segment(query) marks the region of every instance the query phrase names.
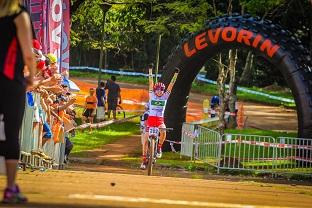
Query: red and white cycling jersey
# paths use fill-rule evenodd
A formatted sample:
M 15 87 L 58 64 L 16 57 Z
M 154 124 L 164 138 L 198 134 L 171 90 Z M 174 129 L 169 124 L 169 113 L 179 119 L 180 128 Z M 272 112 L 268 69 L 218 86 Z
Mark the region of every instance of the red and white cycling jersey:
M 152 92 L 149 93 L 150 100 L 149 101 L 149 116 L 164 117 L 164 113 L 168 98 L 170 94 L 166 91 L 163 95 L 159 97 Z
M 166 91 L 163 95 L 159 97 L 152 92 L 149 93 L 150 100 L 149 101 L 149 115 L 148 119 L 147 124 L 150 128 L 152 126 L 156 126 L 158 127 L 162 125 L 164 125 L 164 113 L 168 98 L 170 94 L 170 93 Z

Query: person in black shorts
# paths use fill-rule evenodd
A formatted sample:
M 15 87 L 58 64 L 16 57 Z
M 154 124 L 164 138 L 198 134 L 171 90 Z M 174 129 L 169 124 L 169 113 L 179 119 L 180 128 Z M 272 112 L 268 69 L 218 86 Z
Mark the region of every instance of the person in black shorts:
M 110 119 L 110 116 L 112 110 L 113 112 L 113 118 L 116 119 L 116 110 L 118 103 L 121 104 L 120 86 L 116 83 L 116 78 L 115 76 L 111 76 L 111 79 L 107 81 L 105 88 L 106 89 L 108 90 L 107 96 L 108 110 L 108 119 Z
M 7 184 L 4 193 L 2 203 L 23 203 L 27 202 L 27 198 L 22 195 L 18 186 L 15 182 L 18 162 L 20 153 L 19 136 L 19 132 L 24 114 L 25 100 L 26 93 L 25 89 L 33 84 L 33 79 L 35 72 L 35 62 L 32 51 L 32 30 L 30 17 L 25 8 L 19 5 L 19 0 L 2 0 L 0 6 L 0 27 L 2 32 L 0 32 L 0 40 L 1 44 L 0 51 L 0 95 L 1 99 L 0 106 L 0 114 L 2 115 L 4 124 L 4 129 L 2 129 L 2 134 L 6 138 L 0 138 L 0 155 L 5 158 L 5 162 L 7 177 Z M 25 65 L 30 74 L 25 79 L 23 71 Z
M 96 96 L 93 94 L 95 94 L 95 90 L 94 88 L 90 88 L 89 91 L 89 96 L 87 96 L 85 103 L 85 110 L 83 114 L 83 118 L 82 119 L 84 124 L 87 121 L 85 120 L 89 120 L 89 121 L 92 125 L 94 118 L 94 116 L 96 111 L 97 105 L 97 101 L 98 103 Z M 91 128 L 90 129 L 91 131 Z

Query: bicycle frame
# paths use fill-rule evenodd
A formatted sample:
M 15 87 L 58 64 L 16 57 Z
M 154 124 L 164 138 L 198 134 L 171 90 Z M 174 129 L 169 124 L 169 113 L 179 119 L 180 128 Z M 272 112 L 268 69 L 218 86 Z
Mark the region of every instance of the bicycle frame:
M 149 129 L 148 134 L 149 132 L 148 141 L 148 149 L 147 153 L 148 165 L 147 171 L 148 169 L 148 175 L 152 175 L 152 170 L 153 166 L 156 162 L 157 157 L 156 159 L 157 149 L 158 145 L 160 136 L 160 130 L 169 131 L 167 130 L 172 130 L 172 128 L 165 128 L 153 127 L 149 127 Z
M 159 140 L 159 134 L 160 132 L 158 127 L 149 127 L 149 129 L 148 134 L 149 132 L 148 141 L 148 149 L 147 154 L 148 162 L 148 166 L 147 171 L 148 169 L 148 175 L 152 175 L 152 170 L 154 163 L 155 165 L 156 160 L 156 156 L 157 148 Z

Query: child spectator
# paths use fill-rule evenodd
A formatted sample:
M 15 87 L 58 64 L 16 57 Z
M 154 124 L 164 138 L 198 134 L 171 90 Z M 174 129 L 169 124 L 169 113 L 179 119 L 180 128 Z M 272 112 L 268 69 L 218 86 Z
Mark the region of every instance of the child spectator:
M 93 124 L 93 118 L 94 120 L 95 113 L 97 106 L 97 102 L 98 102 L 96 97 L 95 94 L 94 96 L 95 92 L 94 88 L 90 88 L 89 92 L 89 96 L 86 98 L 85 105 L 85 110 L 83 114 L 83 123 L 85 123 L 87 119 L 88 121 L 89 119 L 89 123 Z

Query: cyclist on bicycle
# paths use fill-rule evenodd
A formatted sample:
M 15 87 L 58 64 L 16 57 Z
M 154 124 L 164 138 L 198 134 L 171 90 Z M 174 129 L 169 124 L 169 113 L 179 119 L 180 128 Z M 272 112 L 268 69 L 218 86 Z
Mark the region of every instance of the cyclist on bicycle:
M 156 156 L 157 158 L 161 158 L 162 154 L 162 146 L 165 140 L 166 136 L 166 131 L 163 129 L 166 128 L 164 121 L 164 113 L 167 102 L 168 99 L 179 72 L 179 69 L 176 68 L 176 70 L 171 81 L 168 86 L 166 91 L 165 92 L 166 87 L 164 83 L 158 82 L 154 85 L 153 79 L 152 68 L 150 68 L 149 71 L 149 115 L 147 121 L 147 127 L 154 127 L 163 128 L 161 129 L 160 130 L 160 135 L 159 142 L 157 148 L 157 152 Z M 146 158 L 144 154 L 143 156 L 143 162 L 145 161 L 146 163 Z M 148 136 L 148 130 L 147 132 L 147 138 Z

